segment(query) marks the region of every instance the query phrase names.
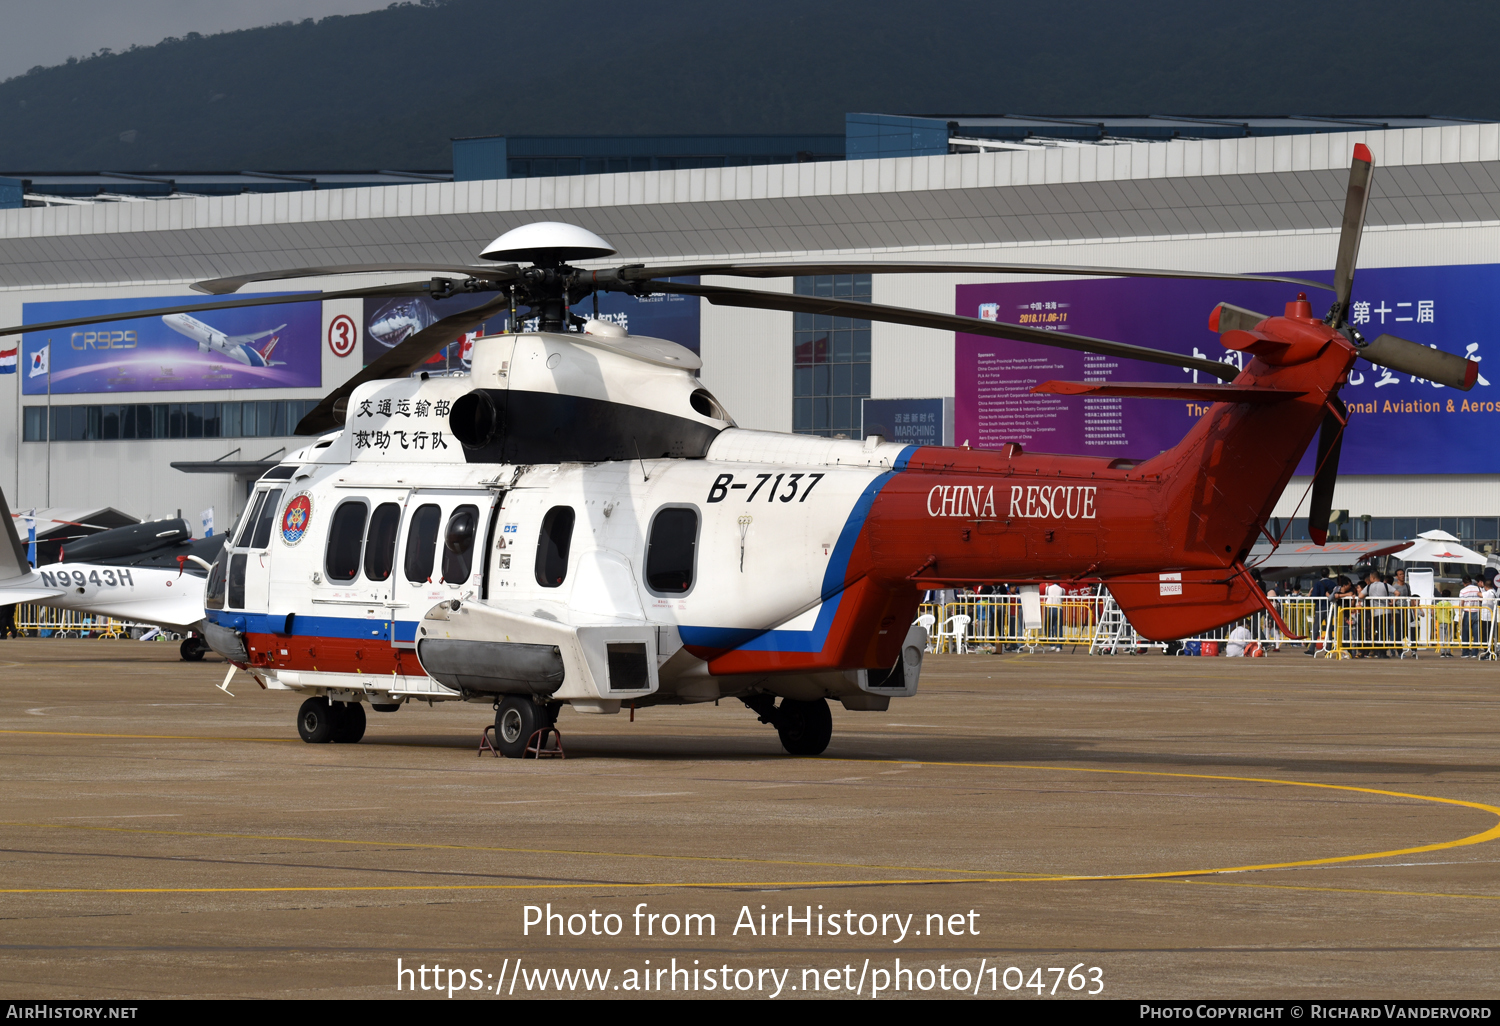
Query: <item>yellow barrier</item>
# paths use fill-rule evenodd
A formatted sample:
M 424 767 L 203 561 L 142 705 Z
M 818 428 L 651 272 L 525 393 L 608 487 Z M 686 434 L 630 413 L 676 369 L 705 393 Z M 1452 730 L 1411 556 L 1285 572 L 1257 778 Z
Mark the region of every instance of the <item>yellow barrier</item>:
M 1411 599 L 1390 599 L 1338 604 L 1330 632 L 1331 658 L 1344 658 L 1394 654 L 1400 657 L 1416 657 L 1422 654 L 1433 654 L 1442 657 L 1461 656 L 1495 660 L 1497 639 L 1493 620 L 1485 617 L 1486 610 L 1479 605 L 1463 606 L 1452 600 L 1438 599 L 1427 605 Z
M 18 631 L 24 634 L 68 638 L 96 638 L 114 640 L 129 638 L 132 627 L 150 630 L 149 626 L 69 609 L 64 609 L 32 603 L 22 603 L 15 607 L 15 624 Z M 159 640 L 177 640 L 175 636 L 163 633 Z

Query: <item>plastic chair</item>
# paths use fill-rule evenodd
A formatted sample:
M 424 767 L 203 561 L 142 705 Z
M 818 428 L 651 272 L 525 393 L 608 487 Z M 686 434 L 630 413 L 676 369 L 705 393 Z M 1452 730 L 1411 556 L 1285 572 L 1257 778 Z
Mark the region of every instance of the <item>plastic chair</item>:
M 966 638 L 971 617 L 963 614 L 958 614 L 949 618 L 940 629 L 937 635 L 940 645 L 942 640 L 951 639 L 954 643 L 956 653 L 965 654 L 967 650 Z
M 923 614 L 914 621 L 914 625 L 921 626 L 927 634 L 928 642 L 924 651 L 930 653 L 935 651 L 932 640 L 936 618 L 933 614 Z

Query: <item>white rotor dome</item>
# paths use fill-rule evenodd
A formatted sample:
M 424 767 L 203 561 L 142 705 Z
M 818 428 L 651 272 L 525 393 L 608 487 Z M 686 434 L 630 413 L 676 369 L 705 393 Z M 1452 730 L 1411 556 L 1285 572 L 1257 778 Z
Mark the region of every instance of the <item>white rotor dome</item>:
M 618 252 L 604 240 L 590 231 L 574 225 L 558 222 L 536 222 L 513 229 L 501 235 L 481 252 L 482 259 L 538 263 L 607 256 Z

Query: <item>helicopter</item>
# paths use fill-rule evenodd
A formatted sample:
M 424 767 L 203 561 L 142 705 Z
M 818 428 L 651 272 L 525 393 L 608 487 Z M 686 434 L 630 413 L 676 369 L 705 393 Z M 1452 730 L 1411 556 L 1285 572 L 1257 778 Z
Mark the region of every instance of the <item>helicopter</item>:
M 486 264 L 360 264 L 260 272 L 197 283 L 194 290 L 225 296 L 257 281 L 416 270 L 436 276 L 397 285 L 196 303 L 192 310 L 353 297 L 487 294 L 493 297 L 413 331 L 323 399 L 296 428 L 311 440 L 261 477 L 239 526 L 208 573 L 203 630 L 211 646 L 265 688 L 303 693 L 296 726 L 306 742 L 358 742 L 367 727 L 364 707 L 391 713 L 412 702 L 468 701 L 493 707 L 498 752 L 516 758 L 547 743 L 563 704 L 585 714 L 738 698 L 796 755 L 819 755 L 832 738 L 831 698 L 853 711 L 881 711 L 917 691 L 927 636 L 913 620 L 923 590 L 1002 580 L 1103 580 L 1139 633 L 1157 641 L 1223 625 L 1260 610 L 1277 617 L 1244 562 L 1305 450 L 1319 440 L 1308 530 L 1325 541 L 1347 409 L 1337 396 L 1357 358 L 1464 390 L 1475 384 L 1477 364 L 1388 334 L 1367 342 L 1347 317 L 1374 162 L 1363 143 L 1354 147 L 1333 283 L 1264 275 L 1096 267 L 964 263 L 726 263 L 602 266 L 615 249 L 581 227 L 544 221 L 507 231 L 479 254 Z M 699 296 L 720 305 L 862 318 L 1029 342 L 1187 368 L 1222 383 L 1042 382 L 1033 392 L 1184 399 L 1213 405 L 1176 446 L 1148 460 L 893 444 L 879 437 L 835 439 L 742 429 L 699 379 L 696 353 L 572 311 L 600 291 Z M 1245 356 L 1244 368 L 1161 350 L 984 319 L 823 297 L 780 294 L 665 279 L 705 275 L 757 278 L 857 273 L 980 272 L 1277 281 L 1299 291 L 1273 316 L 1222 303 L 1208 315 L 1224 346 Z M 476 338 L 468 374 L 425 373 L 425 361 L 507 307 L 513 327 L 521 304 L 539 329 Z M 1335 294 L 1327 315 L 1317 317 L 1306 294 L 1316 288 Z M 9 328 L 5 333 L 70 326 L 83 320 Z
M 129 525 L 69 539 L 61 549 L 58 562 L 31 569 L 4 496 L 0 492 L 0 514 L 8 542 L 19 558 L 13 574 L 0 580 L 0 604 L 31 602 L 142 623 L 184 635 L 178 648 L 183 661 L 201 661 L 209 650 L 201 635 L 206 577 L 225 540 L 223 535 L 194 540 L 187 522 L 180 518 Z M 0 557 L 6 548 L 0 543 Z

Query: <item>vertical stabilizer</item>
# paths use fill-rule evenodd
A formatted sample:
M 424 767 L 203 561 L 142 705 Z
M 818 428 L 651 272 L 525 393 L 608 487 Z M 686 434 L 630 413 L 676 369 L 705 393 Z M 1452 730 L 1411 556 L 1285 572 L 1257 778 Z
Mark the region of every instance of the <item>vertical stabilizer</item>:
M 24 547 L 18 536 L 13 516 L 1 490 L 0 492 L 0 518 L 3 522 L 6 535 L 6 542 L 0 545 L 0 584 L 8 584 L 14 579 L 32 576 Z

